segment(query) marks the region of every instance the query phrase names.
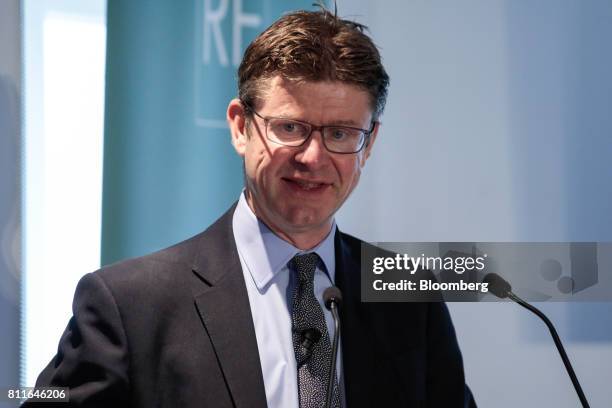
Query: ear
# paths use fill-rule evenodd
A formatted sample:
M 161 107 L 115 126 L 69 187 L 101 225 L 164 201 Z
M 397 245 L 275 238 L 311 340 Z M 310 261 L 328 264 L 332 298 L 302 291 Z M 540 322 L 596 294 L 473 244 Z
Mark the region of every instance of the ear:
M 246 149 L 247 139 L 248 139 L 246 125 L 246 113 L 243 105 L 239 99 L 236 98 L 231 100 L 227 109 L 226 117 L 230 131 L 233 145 L 237 153 L 242 157 L 244 157 Z
M 365 164 L 371 153 L 374 144 L 377 137 L 378 131 L 380 127 L 380 122 L 376 121 L 373 129 L 370 135 L 368 140 L 368 144 L 365 147 L 360 159 L 360 165 L 362 168 Z

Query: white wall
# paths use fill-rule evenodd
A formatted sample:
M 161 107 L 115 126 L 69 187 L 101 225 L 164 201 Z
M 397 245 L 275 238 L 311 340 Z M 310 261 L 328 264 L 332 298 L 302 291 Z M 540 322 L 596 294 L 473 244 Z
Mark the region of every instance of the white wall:
M 603 1 L 551 0 L 535 2 L 502 0 L 432 1 L 339 1 L 339 13 L 367 24 L 381 51 L 392 81 L 388 104 L 372 159 L 367 164 L 360 186 L 337 218 L 340 228 L 371 241 L 612 241 L 612 173 L 609 158 L 612 152 L 612 123 L 607 112 L 612 102 L 612 59 L 609 54 L 611 3 Z M 493 303 L 473 304 L 449 304 L 463 352 L 468 380 L 481 407 L 575 407 L 580 404 L 544 325 L 518 305 Z M 612 394 L 609 384 L 612 372 L 612 304 L 540 304 L 556 324 L 592 407 L 609 407 Z
M 84 273 L 98 269 L 100 262 L 105 56 L 106 46 L 105 0 L 24 0 L 23 5 L 24 51 L 24 79 L 23 208 L 23 264 L 22 287 L 22 363 L 21 382 L 23 386 L 33 386 L 38 375 L 56 353 L 58 342 L 72 313 L 71 308 L 74 290 L 79 279 Z

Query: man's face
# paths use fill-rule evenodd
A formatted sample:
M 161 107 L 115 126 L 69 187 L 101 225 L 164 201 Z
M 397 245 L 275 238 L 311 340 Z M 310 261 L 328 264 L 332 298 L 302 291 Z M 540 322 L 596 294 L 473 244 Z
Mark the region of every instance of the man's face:
M 254 115 L 248 124 L 244 121 L 244 110 L 238 100 L 233 100 L 228 108 L 228 118 L 232 132 L 233 143 L 239 155 L 244 158 L 246 178 L 247 201 L 255 214 L 275 232 L 298 246 L 315 246 L 329 232 L 333 215 L 348 197 L 359 181 L 361 169 L 370 153 L 376 135 L 377 127 L 371 136 L 369 145 L 357 154 L 345 154 L 329 153 L 323 144 L 321 132 L 315 130 L 305 144 L 298 147 L 283 146 L 267 140 L 264 120 Z M 304 121 L 317 125 L 343 125 L 365 129 L 371 128 L 372 113 L 367 92 L 356 87 L 338 82 L 315 82 L 291 83 L 276 77 L 269 80 L 268 86 L 256 111 L 263 117 L 280 117 Z

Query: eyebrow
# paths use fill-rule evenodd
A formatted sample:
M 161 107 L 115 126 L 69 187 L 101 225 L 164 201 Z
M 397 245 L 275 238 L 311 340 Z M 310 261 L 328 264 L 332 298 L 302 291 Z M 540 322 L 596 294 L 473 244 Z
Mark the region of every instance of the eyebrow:
M 357 122 L 349 119 L 350 120 L 336 120 L 332 123 L 321 125 L 316 126 L 344 126 L 362 129 L 361 125 Z M 290 115 L 282 114 L 278 116 L 270 116 L 273 117 L 290 120 L 294 120 L 299 122 L 312 123 L 300 118 L 296 118 Z
M 343 126 L 346 126 L 360 128 L 361 126 L 360 124 L 352 120 L 338 120 L 340 121 L 336 121 L 332 124 L 328 126 L 332 126 L 337 125 Z

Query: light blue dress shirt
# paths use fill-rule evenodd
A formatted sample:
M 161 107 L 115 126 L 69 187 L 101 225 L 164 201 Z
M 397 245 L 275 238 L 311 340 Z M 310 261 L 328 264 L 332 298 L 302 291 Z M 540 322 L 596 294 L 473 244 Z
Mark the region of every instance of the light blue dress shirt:
M 252 313 L 268 407 L 299 408 L 296 359 L 294 353 L 291 329 L 292 292 L 297 280 L 286 265 L 296 254 L 305 253 L 277 236 L 263 223 L 259 221 L 248 205 L 243 191 L 240 197 L 233 218 L 233 233 L 239 255 Z M 326 272 L 318 268 L 315 272 L 314 285 L 315 295 L 322 307 L 331 341 L 333 341 L 333 319 L 331 313 L 325 308 L 322 298 L 323 291 L 334 283 L 335 273 L 334 235 L 336 227 L 335 221 L 328 236 L 315 248 L 305 252 L 316 252 L 323 261 Z M 339 346 L 337 367 L 340 389 L 343 390 L 343 383 L 341 351 Z

